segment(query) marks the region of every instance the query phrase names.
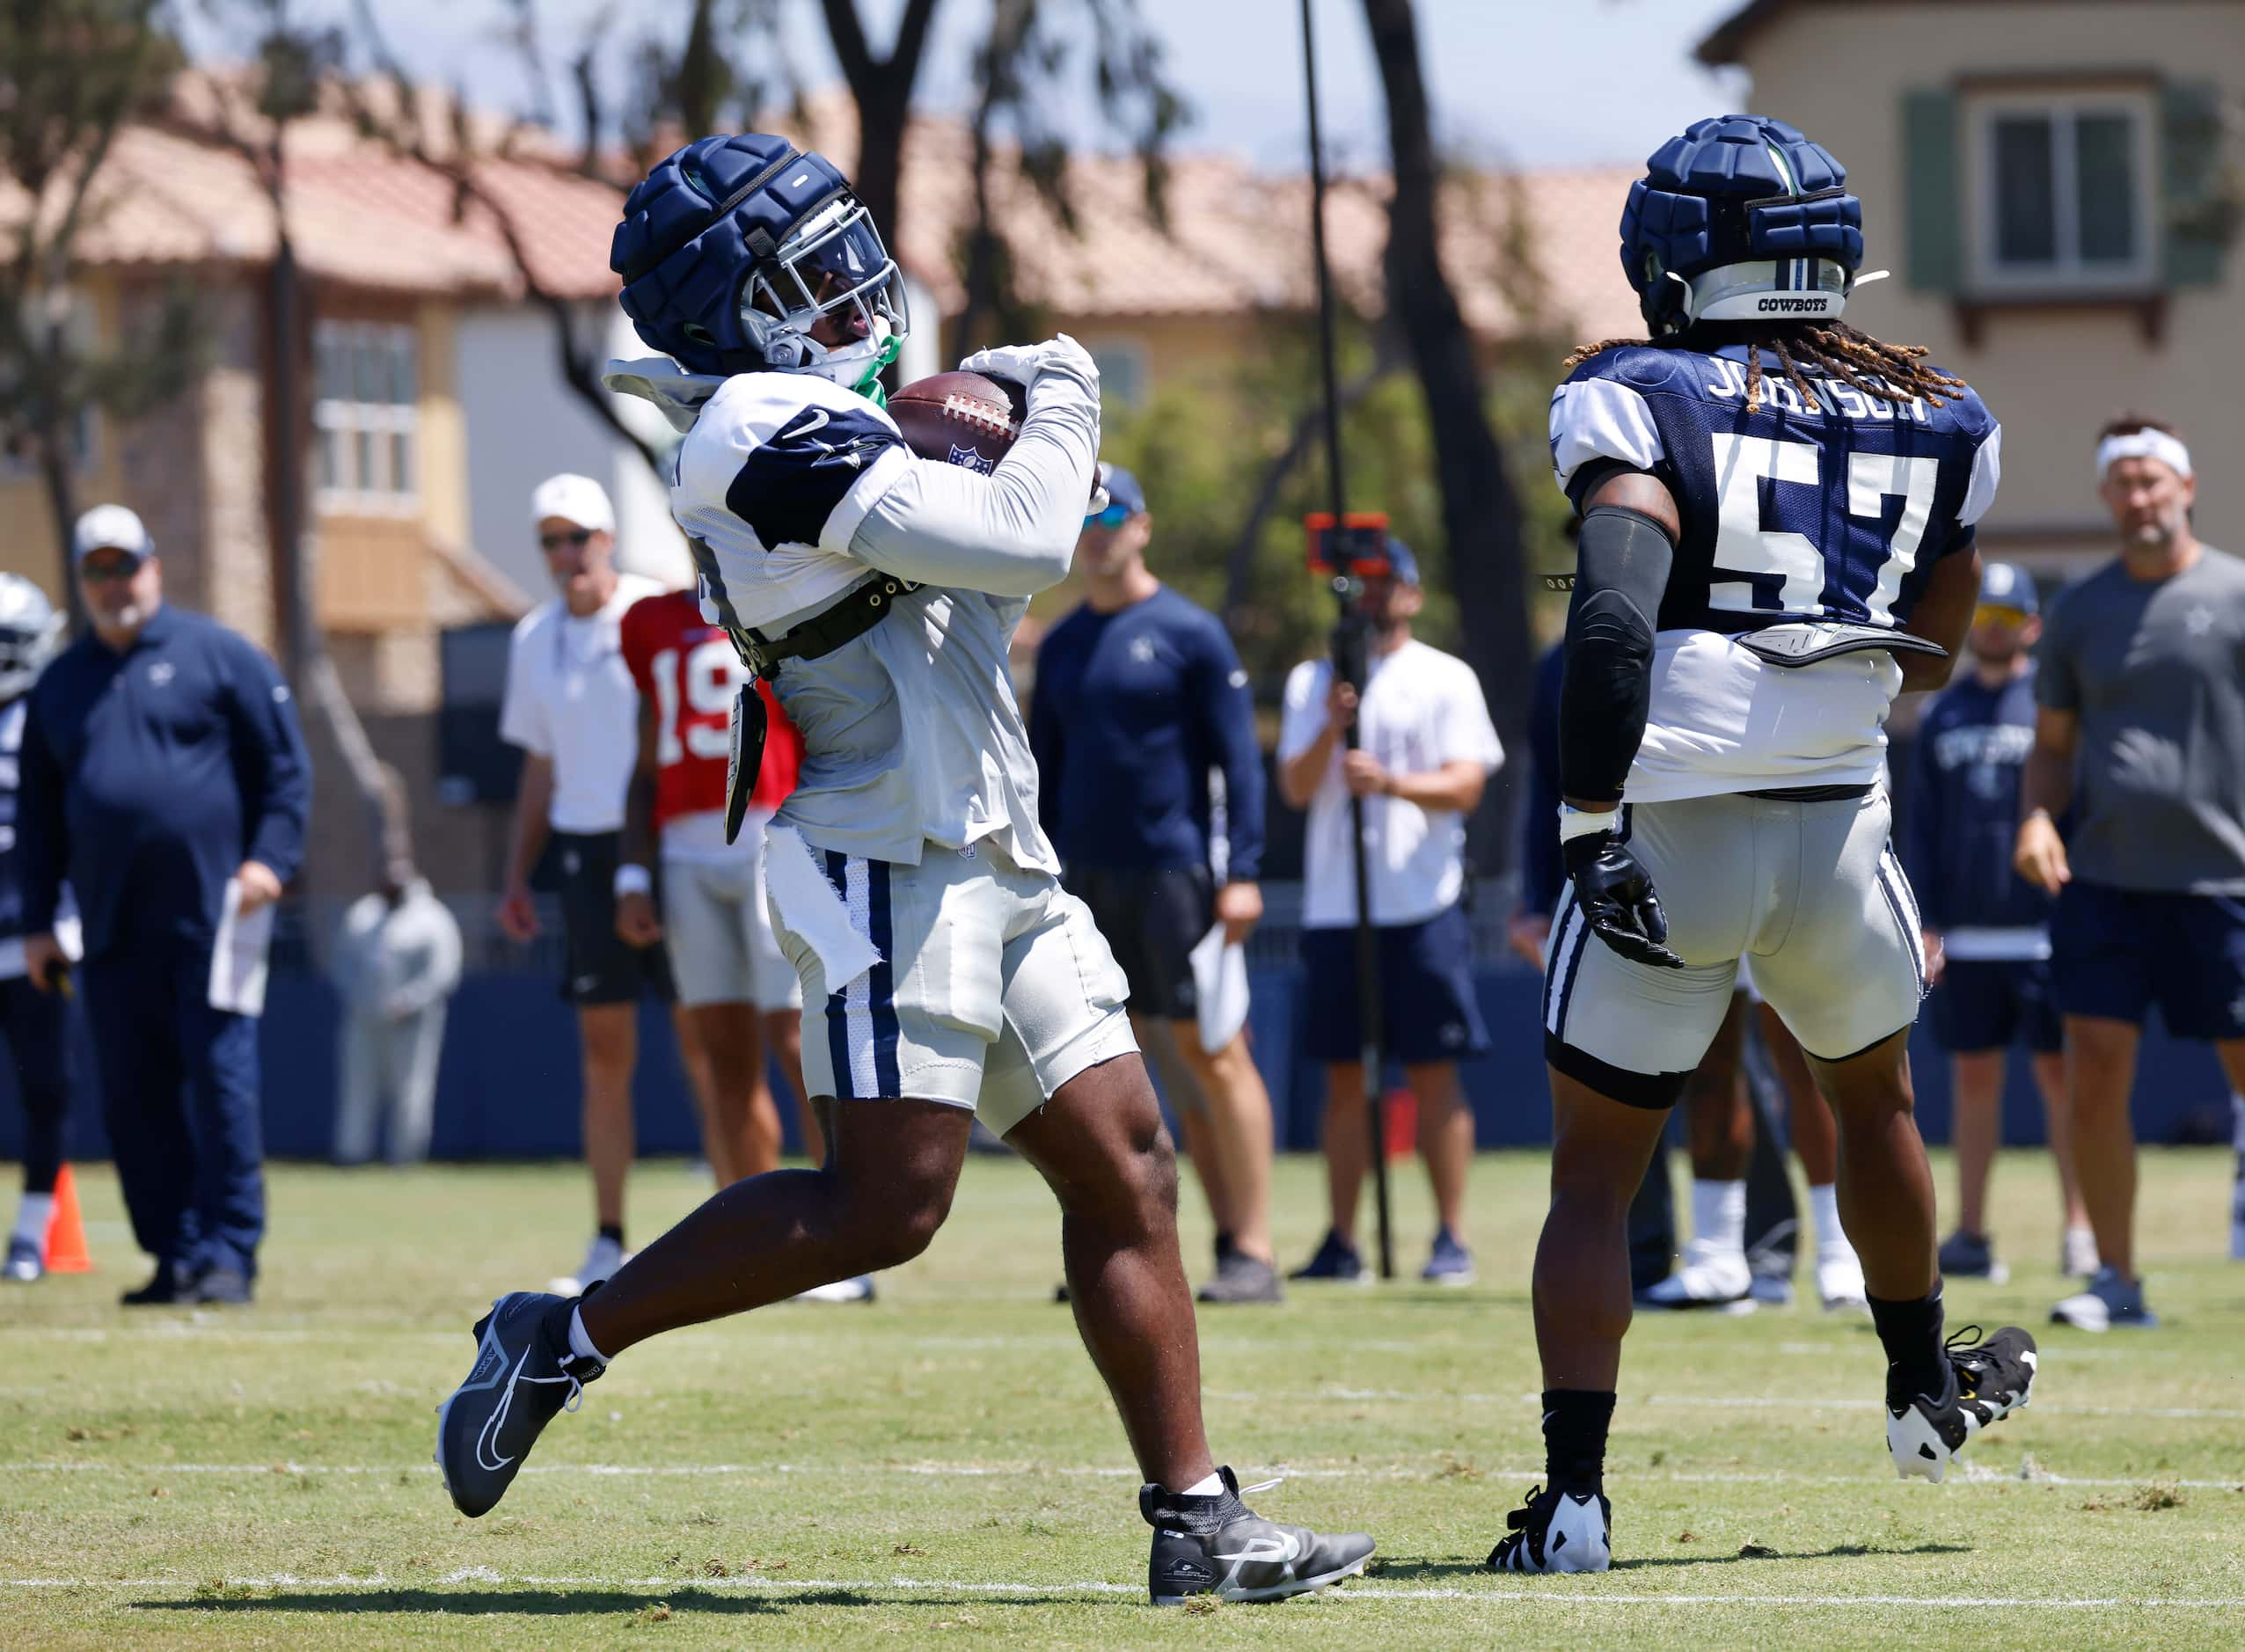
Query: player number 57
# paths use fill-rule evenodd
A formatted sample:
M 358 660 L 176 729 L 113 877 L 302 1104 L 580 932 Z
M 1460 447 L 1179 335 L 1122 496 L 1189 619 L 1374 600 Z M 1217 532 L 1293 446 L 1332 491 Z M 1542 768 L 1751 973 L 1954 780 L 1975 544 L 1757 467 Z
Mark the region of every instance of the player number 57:
M 1709 605 L 1719 609 L 1779 610 L 1820 616 L 1828 574 L 1826 554 L 1805 534 L 1763 527 L 1761 483 L 1766 480 L 1814 488 L 1820 480 L 1821 448 L 1812 443 L 1716 432 L 1710 436 L 1720 504 L 1715 566 L 1723 573 L 1780 578 L 1775 603 L 1757 596 L 1757 581 L 1744 578 L 1716 581 L 1710 585 Z M 1851 516 L 1883 522 L 1887 495 L 1899 495 L 1905 501 L 1891 538 L 1883 546 L 1876 585 L 1864 599 L 1871 622 L 1889 625 L 1902 581 L 1912 570 L 1929 521 L 1940 469 L 1935 458 L 1854 451 L 1849 454 L 1847 511 Z

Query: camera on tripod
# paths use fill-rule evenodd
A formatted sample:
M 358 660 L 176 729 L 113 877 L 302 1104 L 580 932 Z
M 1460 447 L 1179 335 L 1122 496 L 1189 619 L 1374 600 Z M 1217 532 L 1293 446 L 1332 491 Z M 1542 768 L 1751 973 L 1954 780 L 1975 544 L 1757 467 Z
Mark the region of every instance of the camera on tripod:
M 1332 513 L 1313 513 L 1305 516 L 1310 570 L 1327 578 L 1342 605 L 1328 644 L 1336 677 L 1356 690 L 1364 688 L 1372 623 L 1357 599 L 1367 580 L 1393 577 L 1387 515 L 1378 512 L 1351 512 L 1336 518 Z

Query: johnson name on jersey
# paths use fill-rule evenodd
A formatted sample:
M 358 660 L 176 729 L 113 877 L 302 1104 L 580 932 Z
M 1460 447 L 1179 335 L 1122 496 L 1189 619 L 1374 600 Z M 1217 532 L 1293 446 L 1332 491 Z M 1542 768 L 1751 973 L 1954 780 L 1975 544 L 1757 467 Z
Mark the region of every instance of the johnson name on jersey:
M 1657 620 L 1650 719 L 1627 791 L 1639 802 L 1770 787 L 1868 783 L 1883 764 L 1885 719 L 1901 677 L 1888 653 L 1862 652 L 1789 670 L 1768 664 L 1733 639 L 1771 625 L 1817 619 L 1904 629 L 1938 559 L 1972 548 L 1975 524 L 1992 503 L 2000 475 L 2000 429 L 1976 394 L 1963 388 L 1939 406 L 1924 398 L 1890 402 L 1803 369 L 1814 395 L 1803 397 L 1763 350 L 1758 406 L 1749 411 L 1745 345 L 1706 351 L 1642 346 L 1608 349 L 1583 362 L 1554 394 L 1549 434 L 1557 482 L 1575 498 L 1613 464 L 1650 472 L 1667 485 L 1678 507 L 1680 531 Z

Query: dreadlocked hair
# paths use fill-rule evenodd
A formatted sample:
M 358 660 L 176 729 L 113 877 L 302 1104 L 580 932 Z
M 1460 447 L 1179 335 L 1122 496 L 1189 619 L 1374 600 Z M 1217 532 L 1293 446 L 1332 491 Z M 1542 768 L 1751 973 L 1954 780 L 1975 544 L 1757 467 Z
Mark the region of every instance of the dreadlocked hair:
M 1762 350 L 1768 349 L 1785 377 L 1806 403 L 1815 401 L 1815 394 L 1802 369 L 1806 364 L 1868 396 L 1900 405 L 1920 398 L 1939 407 L 1949 395 L 1967 388 L 1964 382 L 1924 364 L 1925 347 L 1887 344 L 1840 320 L 1828 323 L 1788 323 L 1781 329 L 1747 326 L 1739 340 L 1747 345 L 1747 412 L 1759 408 L 1763 377 Z M 1702 337 L 1725 324 L 1707 324 L 1658 340 L 1610 339 L 1577 347 L 1563 362 L 1566 372 L 1610 349 L 1627 347 L 1682 348 L 1687 336 Z

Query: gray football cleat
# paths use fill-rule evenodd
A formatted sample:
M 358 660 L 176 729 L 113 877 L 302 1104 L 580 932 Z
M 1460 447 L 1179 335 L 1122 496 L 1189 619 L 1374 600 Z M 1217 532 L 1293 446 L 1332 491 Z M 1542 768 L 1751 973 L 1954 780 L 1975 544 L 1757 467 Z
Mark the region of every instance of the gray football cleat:
M 1243 1503 L 1232 1470 L 1219 1469 L 1224 1489 L 1214 1495 L 1194 1496 L 1169 1492 L 1156 1484 L 1141 1488 L 1141 1514 L 1154 1529 L 1149 1572 L 1150 1595 L 1155 1605 L 1178 1605 L 1195 1596 L 1210 1595 L 1232 1602 L 1269 1602 L 1313 1592 L 1362 1570 L 1373 1551 L 1373 1539 L 1361 1532 L 1330 1536 L 1262 1519 Z

